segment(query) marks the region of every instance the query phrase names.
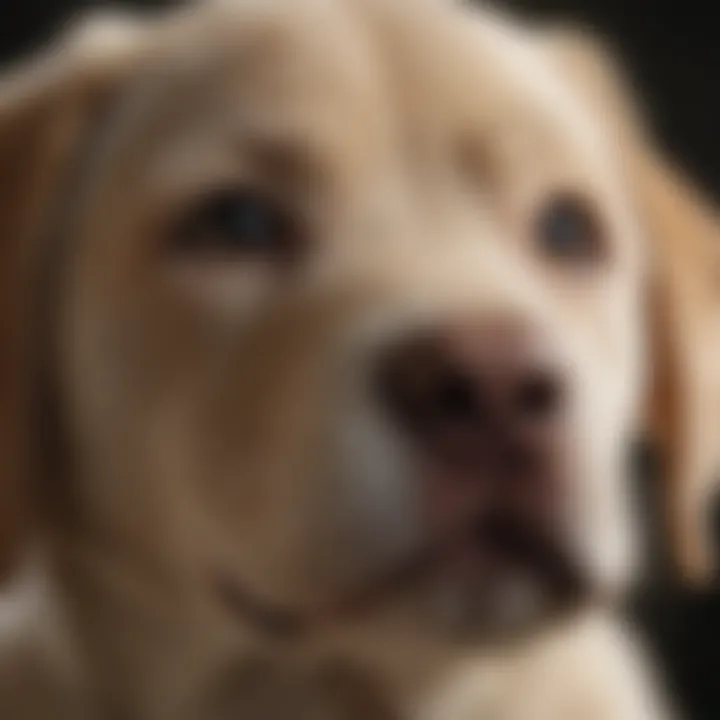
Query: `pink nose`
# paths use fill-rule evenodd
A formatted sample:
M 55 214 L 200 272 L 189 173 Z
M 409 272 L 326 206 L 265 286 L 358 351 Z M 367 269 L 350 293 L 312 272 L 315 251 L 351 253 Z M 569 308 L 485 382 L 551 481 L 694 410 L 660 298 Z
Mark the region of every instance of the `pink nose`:
M 489 317 L 485 318 L 463 318 L 406 338 L 388 350 L 380 363 L 379 384 L 382 401 L 395 421 L 426 451 L 457 456 L 504 456 L 503 462 L 512 464 L 550 451 L 566 416 L 567 400 L 566 378 L 551 350 L 546 336 L 533 326 L 512 318 Z

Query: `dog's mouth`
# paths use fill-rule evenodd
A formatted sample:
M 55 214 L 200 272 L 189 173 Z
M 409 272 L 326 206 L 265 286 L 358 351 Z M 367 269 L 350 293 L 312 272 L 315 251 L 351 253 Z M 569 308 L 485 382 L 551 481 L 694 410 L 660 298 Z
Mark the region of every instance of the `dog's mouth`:
M 421 529 L 420 540 L 397 559 L 370 573 L 358 571 L 356 580 L 342 592 L 331 592 L 331 599 L 301 610 L 262 601 L 247 585 L 224 576 L 216 583 L 224 604 L 240 619 L 273 636 L 294 637 L 331 625 L 360 622 L 400 607 L 421 622 L 453 629 L 473 638 L 477 633 L 512 632 L 566 611 L 593 595 L 592 581 L 566 533 L 567 504 L 561 500 L 569 486 L 569 466 L 562 467 L 560 452 L 530 462 L 512 448 L 497 442 L 492 448 L 484 447 L 474 442 L 460 444 L 460 452 L 435 452 L 425 457 L 417 485 L 422 488 L 419 512 Z
M 587 595 L 588 589 L 581 569 L 559 538 L 519 520 L 508 513 L 495 511 L 480 513 L 441 540 L 426 545 L 368 581 L 313 608 L 300 610 L 262 600 L 240 581 L 225 575 L 216 576 L 215 585 L 222 602 L 238 619 L 266 635 L 283 639 L 294 639 L 343 623 L 356 623 L 399 603 L 411 602 L 430 611 L 427 616 L 441 619 L 444 625 L 467 634 L 504 629 L 497 616 L 504 615 L 506 624 L 521 626 L 543 616 L 567 611 Z M 531 601 L 537 605 L 531 610 L 521 610 L 518 606 Z

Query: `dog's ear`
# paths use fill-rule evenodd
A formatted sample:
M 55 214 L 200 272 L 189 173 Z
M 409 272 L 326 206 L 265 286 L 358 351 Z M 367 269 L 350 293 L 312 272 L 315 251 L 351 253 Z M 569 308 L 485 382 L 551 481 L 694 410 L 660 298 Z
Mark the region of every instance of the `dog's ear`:
M 37 265 L 42 243 L 73 162 L 94 121 L 115 90 L 130 71 L 146 33 L 145 23 L 124 17 L 98 15 L 72 27 L 54 45 L 31 60 L 0 74 L 0 577 L 7 571 L 17 552 L 19 540 L 31 518 L 30 477 L 37 450 L 30 440 L 30 376 L 35 361 L 30 351 Z
M 671 551 L 682 576 L 693 582 L 708 579 L 715 565 L 711 523 L 711 502 L 720 480 L 720 219 L 713 205 L 653 142 L 651 130 L 643 122 L 644 113 L 629 82 L 625 80 L 613 53 L 584 31 L 570 28 L 553 28 L 542 37 L 552 57 L 591 106 L 593 112 L 607 128 L 617 146 L 619 160 L 629 180 L 628 189 L 636 201 L 652 264 L 649 298 L 652 380 L 647 406 L 646 429 L 660 453 Z

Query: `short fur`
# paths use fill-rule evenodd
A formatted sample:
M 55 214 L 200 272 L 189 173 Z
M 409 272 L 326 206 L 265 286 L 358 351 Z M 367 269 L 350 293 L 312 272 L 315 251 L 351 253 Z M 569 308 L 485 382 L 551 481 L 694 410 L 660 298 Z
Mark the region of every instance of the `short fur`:
M 649 719 L 664 713 L 637 649 L 600 598 L 615 597 L 634 575 L 637 548 L 622 475 L 625 441 L 647 426 L 668 458 L 667 505 L 679 566 L 695 580 L 711 565 L 701 517 L 720 464 L 720 361 L 719 254 L 714 211 L 656 150 L 635 118 L 619 75 L 595 44 L 574 30 L 545 31 L 443 3 L 402 0 L 239 0 L 209 3 L 156 18 L 99 18 L 0 81 L 0 342 L 1 540 L 4 567 L 21 567 L 0 606 L 0 716 L 20 720 L 126 718 L 141 720 L 327 717 L 481 719 L 492 708 L 509 718 Z M 550 329 L 567 358 L 582 401 L 577 440 L 574 538 L 597 592 L 585 608 L 518 641 L 464 647 L 442 632 L 403 593 L 351 618 L 322 617 L 309 637 L 274 640 L 231 612 L 217 599 L 215 575 L 237 579 L 270 605 L 316 611 L 350 583 L 360 583 L 408 539 L 407 461 L 365 390 L 366 370 L 385 341 L 446 312 L 510 310 Z M 307 266 L 283 274 L 258 266 L 198 266 L 171 255 L 167 239 L 189 206 L 212 187 L 257 182 L 299 209 L 311 228 Z M 568 185 L 592 196 L 608 229 L 613 263 L 593 278 L 568 276 L 535 256 L 527 238 L 532 208 L 547 194 Z

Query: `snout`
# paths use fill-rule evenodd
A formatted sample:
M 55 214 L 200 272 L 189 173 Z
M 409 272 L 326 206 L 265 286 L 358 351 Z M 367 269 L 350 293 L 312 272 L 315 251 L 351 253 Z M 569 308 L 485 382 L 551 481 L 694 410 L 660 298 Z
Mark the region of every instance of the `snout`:
M 384 350 L 376 368 L 375 388 L 380 405 L 420 460 L 420 490 L 426 534 L 442 573 L 481 593 L 522 573 L 565 593 L 578 584 L 571 558 L 566 554 L 562 531 L 567 517 L 570 485 L 567 460 L 572 419 L 573 391 L 571 378 L 549 336 L 534 324 L 512 316 L 456 317 L 396 340 Z

